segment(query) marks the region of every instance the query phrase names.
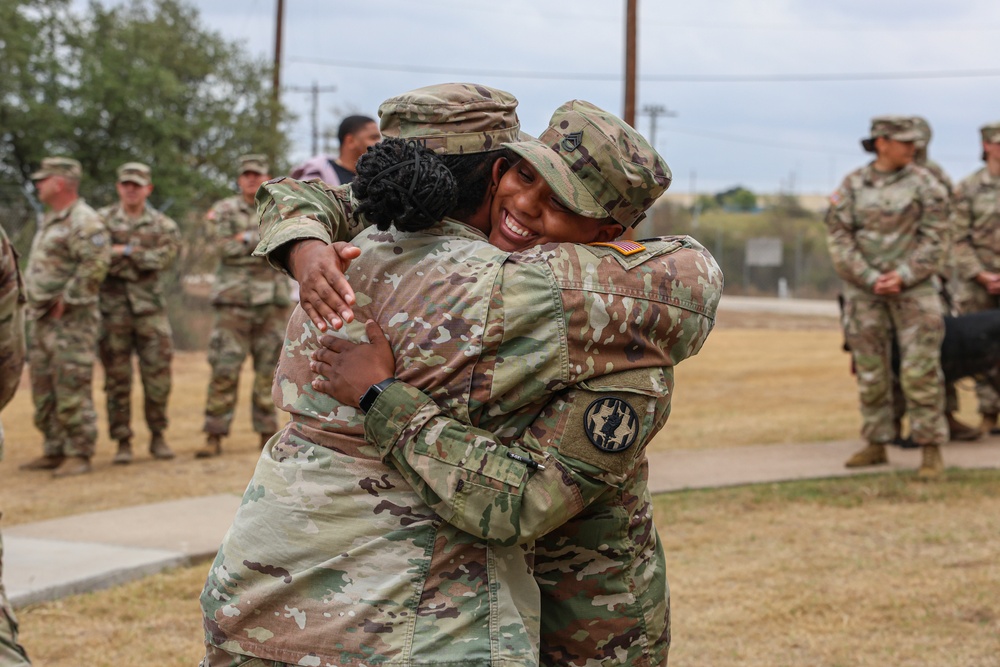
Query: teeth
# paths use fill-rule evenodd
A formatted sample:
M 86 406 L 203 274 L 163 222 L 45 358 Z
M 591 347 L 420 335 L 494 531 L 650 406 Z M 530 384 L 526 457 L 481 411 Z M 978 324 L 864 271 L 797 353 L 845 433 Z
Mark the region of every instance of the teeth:
M 531 231 L 522 227 L 516 223 L 509 213 L 506 213 L 504 220 L 505 227 L 513 233 L 524 238 L 534 235 Z

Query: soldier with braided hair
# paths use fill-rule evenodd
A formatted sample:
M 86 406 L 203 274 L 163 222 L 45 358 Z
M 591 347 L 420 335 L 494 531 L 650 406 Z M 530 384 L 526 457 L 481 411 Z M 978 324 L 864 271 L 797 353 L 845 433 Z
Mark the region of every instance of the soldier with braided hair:
M 587 557 L 603 559 L 595 572 L 616 570 L 614 576 L 590 575 L 573 587 L 580 595 L 574 598 L 565 584 L 574 577 L 564 556 L 547 573 L 549 589 L 571 594 L 569 599 L 549 599 L 564 611 L 551 610 L 546 664 L 574 662 L 598 655 L 633 664 L 664 663 L 669 642 L 669 611 L 661 547 L 650 522 L 642 447 L 667 418 L 673 364 L 698 350 L 711 328 L 722 277 L 710 255 L 689 239 L 680 238 L 639 244 L 616 243 L 605 246 L 545 246 L 549 251 L 518 258 L 480 244 L 487 231 L 503 242 L 517 236 L 529 244 L 545 238 L 571 217 L 579 235 L 585 227 L 612 236 L 641 219 L 644 211 L 669 183 L 669 171 L 645 143 L 633 151 L 631 128 L 621 134 L 627 154 L 638 157 L 633 165 L 612 161 L 617 152 L 597 153 L 596 163 L 575 174 L 551 154 L 551 145 L 521 147 L 536 158 L 502 174 L 496 163 L 492 188 L 499 191 L 500 174 L 517 187 L 488 199 L 468 218 L 481 232 L 477 235 L 446 220 L 422 234 L 399 230 L 365 232 L 361 245 L 374 261 L 353 266 L 363 271 L 358 283 L 368 286 L 359 298 L 360 307 L 375 306 L 382 315 L 397 314 L 391 325 L 394 336 L 412 342 L 393 347 L 405 350 L 413 366 L 394 383 L 381 393 L 375 387 L 360 408 L 378 410 L 377 423 L 391 424 L 378 404 L 402 406 L 412 398 L 419 414 L 433 415 L 420 387 L 480 423 L 492 394 L 500 421 L 505 413 L 513 420 L 497 429 L 503 439 L 495 448 L 463 426 L 455 441 L 466 450 L 482 443 L 484 459 L 449 456 L 440 463 L 450 471 L 443 486 L 465 490 L 457 504 L 487 504 L 491 510 L 478 512 L 480 519 L 503 509 L 507 498 L 520 508 L 526 482 L 537 480 L 541 489 L 551 489 L 552 523 L 537 515 L 537 498 L 525 503 L 527 513 L 509 514 L 488 529 L 485 552 L 508 553 L 504 546 L 522 542 L 529 548 L 534 531 L 542 535 L 582 509 L 580 494 L 589 499 L 611 494 L 597 509 L 559 538 L 582 548 Z M 300 449 L 304 441 L 349 434 L 358 416 L 310 389 L 310 373 L 302 374 L 301 358 L 315 347 L 315 331 L 302 314 L 293 315 L 275 385 L 275 396 L 281 396 L 294 414 L 287 430 L 263 454 L 240 515 L 220 553 L 202 599 L 209 633 L 223 625 L 229 630 L 210 636 L 210 645 L 243 654 L 274 653 L 278 646 L 308 646 L 304 628 L 278 633 L 269 621 L 265 641 L 240 640 L 245 633 L 234 632 L 244 618 L 268 618 L 269 601 L 261 611 L 247 605 L 262 599 L 256 576 L 246 566 L 265 571 L 285 570 L 281 544 L 248 542 L 250 535 L 272 529 L 282 513 L 274 503 L 303 509 L 301 492 L 334 487 L 344 491 L 356 485 L 382 507 L 399 506 L 394 498 L 409 482 L 424 503 L 436 491 L 402 468 L 391 476 L 371 462 L 389 456 L 338 441 L 337 450 L 348 456 L 335 467 L 325 465 L 321 449 L 308 448 L 312 473 L 302 478 Z M 268 196 L 262 200 L 263 215 L 284 217 L 292 225 L 266 231 L 264 247 L 278 247 L 298 237 L 332 240 L 361 223 L 349 192 L 316 193 L 315 187 L 283 181 L 265 186 Z M 560 416 L 568 418 L 561 430 L 572 434 L 544 454 L 578 463 L 546 467 L 531 457 L 544 449 L 508 445 L 540 412 L 553 389 L 591 377 L 590 389 L 603 397 L 591 414 L 590 424 L 604 424 L 609 413 L 631 415 L 607 450 L 590 441 L 577 419 L 588 406 L 579 402 L 556 402 L 542 425 L 560 433 Z M 500 653 L 478 651 L 458 609 L 469 609 L 481 595 L 467 586 L 471 565 L 462 566 L 463 575 L 447 588 L 463 595 L 462 604 L 440 598 L 439 568 L 471 556 L 467 549 L 457 553 L 455 544 L 465 544 L 448 528 L 444 534 L 449 558 L 439 564 L 431 558 L 431 581 L 424 586 L 439 613 L 455 619 L 448 626 L 460 634 L 448 638 L 461 652 L 462 664 L 493 664 L 517 636 L 506 631 Z M 386 627 L 378 639 L 390 643 L 411 637 L 411 654 L 430 664 L 447 657 L 428 648 L 429 643 L 449 629 L 418 626 L 414 635 Z M 565 365 L 540 353 L 526 359 L 521 349 L 564 350 L 566 334 L 598 338 L 609 348 L 578 346 Z M 303 620 L 317 615 L 316 603 L 279 584 L 272 603 L 303 612 Z M 593 551 L 586 540 L 570 538 L 584 528 L 589 538 L 600 539 L 603 531 L 641 547 L 622 552 Z M 567 104 L 564 119 L 593 119 L 596 145 L 609 115 L 583 102 Z M 343 535 L 326 535 L 347 529 L 325 524 L 333 516 L 309 500 L 313 540 L 345 539 Z M 523 594 L 519 600 L 500 599 L 499 613 L 510 613 L 504 602 L 529 604 L 527 583 L 508 567 L 498 584 L 500 593 L 518 588 Z M 391 114 L 383 115 L 383 132 L 387 123 L 416 122 L 418 107 L 410 95 L 398 98 Z M 470 137 L 441 131 L 442 120 L 435 126 L 421 113 L 421 123 L 437 132 L 438 150 L 459 152 Z M 572 182 L 599 176 L 598 165 L 608 174 L 608 186 L 595 197 L 573 192 Z M 349 567 L 350 586 L 333 585 L 339 601 L 358 587 L 363 574 L 345 561 L 324 565 L 326 573 Z M 449 371 L 466 378 L 470 363 L 478 358 L 503 372 L 484 371 L 456 384 L 430 381 Z M 553 140 L 567 151 L 595 154 L 591 141 L 561 134 Z M 601 613 L 590 594 L 603 590 L 621 603 Z M 566 276 L 567 284 L 580 284 L 585 275 L 595 290 L 567 290 L 552 282 L 554 275 Z M 632 373 L 610 373 L 618 369 L 611 349 L 628 355 L 636 371 Z M 297 567 L 299 586 L 323 586 L 300 570 L 308 555 L 298 548 Z M 594 626 L 599 615 L 606 617 L 596 633 L 585 639 L 571 625 Z M 647 295 L 637 299 L 608 298 L 606 279 L 629 295 Z M 460 521 L 444 502 L 434 505 L 450 523 Z M 350 628 L 364 620 L 363 610 L 355 606 Z M 531 621 L 531 606 L 516 609 L 523 622 Z M 209 647 L 208 665 L 227 659 Z M 599 312 L 622 324 L 609 330 Z M 324 630 L 334 636 L 353 636 L 337 632 L 336 620 Z M 538 175 L 551 167 L 552 187 Z M 627 529 L 619 523 L 623 515 L 635 517 Z M 384 545 L 383 556 L 403 545 Z M 411 514 L 405 515 L 411 530 L 418 527 Z M 616 379 L 607 384 L 599 379 L 605 372 Z M 594 371 L 593 356 L 600 358 L 602 370 Z M 493 132 L 480 134 L 496 146 Z M 414 453 L 403 448 L 390 459 Z M 411 421 L 402 411 L 393 413 L 406 423 Z M 527 471 L 551 471 L 545 478 Z M 355 549 L 366 542 L 354 536 Z M 211 600 L 225 600 L 225 607 L 216 606 Z M 326 616 L 338 617 L 333 605 Z M 532 658 L 523 654 L 514 665 Z M 611 563 L 629 563 L 623 570 Z M 351 472 L 361 478 L 348 482 Z M 298 249 L 283 256 L 292 259 Z M 635 342 L 650 341 L 636 349 Z M 275 474 L 289 481 L 280 484 Z M 378 585 L 365 578 L 365 586 Z

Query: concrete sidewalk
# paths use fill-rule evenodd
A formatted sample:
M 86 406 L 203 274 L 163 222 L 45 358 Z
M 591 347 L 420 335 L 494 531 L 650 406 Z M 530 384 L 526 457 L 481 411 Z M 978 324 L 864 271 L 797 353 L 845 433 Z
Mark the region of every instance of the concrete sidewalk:
M 3 529 L 3 579 L 11 602 L 17 607 L 110 587 L 173 567 L 212 558 L 231 522 L 241 498 L 227 494 L 193 498 L 73 516 Z M 703 488 L 910 470 L 916 470 L 920 461 L 920 451 L 890 448 L 888 465 L 849 471 L 842 464 L 859 445 L 857 440 L 846 441 L 661 452 L 650 454 L 650 485 L 654 493 Z M 993 437 L 974 443 L 949 443 L 944 450 L 945 463 L 952 468 L 1000 468 L 1000 438 Z

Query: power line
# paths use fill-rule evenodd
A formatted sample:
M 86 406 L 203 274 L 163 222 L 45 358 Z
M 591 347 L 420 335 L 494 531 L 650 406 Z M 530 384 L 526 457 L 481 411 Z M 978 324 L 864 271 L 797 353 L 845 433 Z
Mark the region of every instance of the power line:
M 947 79 L 1000 77 L 1000 69 L 971 69 L 913 72 L 821 73 L 753 75 L 724 74 L 718 75 L 640 75 L 640 80 L 650 82 L 692 83 L 749 83 L 772 82 L 828 82 Z M 549 73 L 533 71 L 512 71 L 412 66 L 365 62 L 333 60 L 307 57 L 290 57 L 290 61 L 307 64 L 354 69 L 429 74 L 446 74 L 479 77 L 488 76 L 495 77 L 550 80 L 621 81 L 621 74 L 599 73 Z

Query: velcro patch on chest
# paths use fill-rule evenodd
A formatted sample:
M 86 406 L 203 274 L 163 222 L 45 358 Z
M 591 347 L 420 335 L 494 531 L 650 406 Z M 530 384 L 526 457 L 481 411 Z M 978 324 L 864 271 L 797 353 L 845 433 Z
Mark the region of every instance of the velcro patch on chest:
M 625 256 L 629 256 L 646 250 L 646 247 L 640 243 L 630 240 L 622 239 L 605 242 L 595 242 L 588 245 L 595 246 L 608 247 L 613 249 Z

